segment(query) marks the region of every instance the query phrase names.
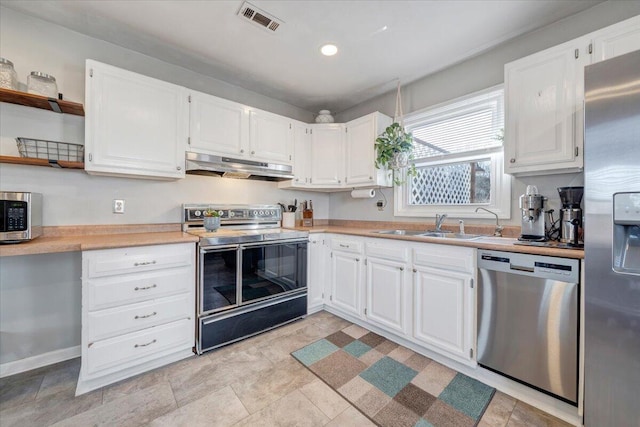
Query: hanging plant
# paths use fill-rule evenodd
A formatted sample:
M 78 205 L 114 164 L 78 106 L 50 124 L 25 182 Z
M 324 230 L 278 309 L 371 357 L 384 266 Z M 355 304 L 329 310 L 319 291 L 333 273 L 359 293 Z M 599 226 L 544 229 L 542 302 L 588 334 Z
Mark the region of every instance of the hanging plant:
M 412 152 L 413 146 L 413 138 L 411 133 L 406 131 L 398 122 L 393 122 L 376 140 L 375 146 L 377 154 L 375 165 L 377 169 L 387 169 L 393 176 L 393 182 L 395 186 L 402 185 L 405 181 L 401 179 L 401 170 L 407 167 L 406 174 L 407 177 L 416 176 L 417 172 L 414 164 L 410 162 L 413 158 Z
M 412 177 L 418 175 L 415 166 L 411 161 L 413 158 L 412 152 L 413 148 L 413 137 L 411 133 L 406 131 L 403 125 L 402 114 L 401 87 L 398 81 L 397 91 L 395 120 L 376 140 L 375 146 L 377 154 L 375 165 L 377 169 L 386 169 L 393 177 L 393 182 L 397 187 L 407 181 L 402 180 L 402 170 L 406 169 L 405 177 Z

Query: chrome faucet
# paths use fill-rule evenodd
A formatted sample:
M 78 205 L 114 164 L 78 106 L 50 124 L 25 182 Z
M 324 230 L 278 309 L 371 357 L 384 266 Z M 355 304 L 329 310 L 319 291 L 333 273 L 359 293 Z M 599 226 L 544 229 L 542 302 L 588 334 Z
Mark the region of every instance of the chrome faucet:
M 498 216 L 495 212 L 492 211 L 482 207 L 479 207 L 475 209 L 475 213 L 481 210 L 485 211 L 495 216 L 496 220 L 496 223 L 494 232 L 494 236 L 497 237 L 502 237 L 502 231 L 504 227 L 499 225 L 499 221 Z
M 438 232 L 442 231 L 441 228 L 441 226 L 444 221 L 447 217 L 447 214 L 441 214 L 443 215 L 436 214 L 435 227 Z

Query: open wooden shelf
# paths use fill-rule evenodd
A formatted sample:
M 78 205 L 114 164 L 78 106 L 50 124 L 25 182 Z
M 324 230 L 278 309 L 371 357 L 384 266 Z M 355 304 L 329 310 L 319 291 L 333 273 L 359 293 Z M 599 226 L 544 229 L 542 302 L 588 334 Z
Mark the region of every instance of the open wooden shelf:
M 84 109 L 82 104 L 63 100 L 56 99 L 24 92 L 1 88 L 0 89 L 0 102 L 4 102 L 27 106 L 62 113 L 81 116 L 85 115 Z
M 54 160 L 31 158 L 8 156 L 0 156 L 0 163 L 6 163 L 26 165 L 45 166 L 62 168 L 71 169 L 84 169 L 84 162 L 79 162 L 60 160 Z

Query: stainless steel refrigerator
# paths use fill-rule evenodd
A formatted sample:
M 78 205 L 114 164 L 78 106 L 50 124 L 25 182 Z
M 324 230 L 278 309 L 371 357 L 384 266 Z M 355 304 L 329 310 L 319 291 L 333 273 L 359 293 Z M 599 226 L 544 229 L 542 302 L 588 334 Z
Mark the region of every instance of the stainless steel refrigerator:
M 586 427 L 614 426 L 619 427 L 640 427 L 640 50 L 586 67 L 585 75 L 585 284 L 585 387 L 584 420 Z

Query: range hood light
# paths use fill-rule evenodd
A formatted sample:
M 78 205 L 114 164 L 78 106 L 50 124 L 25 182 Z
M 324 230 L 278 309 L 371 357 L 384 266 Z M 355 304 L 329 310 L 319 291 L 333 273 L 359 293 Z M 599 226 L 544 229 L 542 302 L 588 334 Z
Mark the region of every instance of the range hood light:
M 222 174 L 222 177 L 225 178 L 242 179 L 246 179 L 248 178 L 252 175 L 248 173 L 236 172 L 231 172 L 227 171 Z

